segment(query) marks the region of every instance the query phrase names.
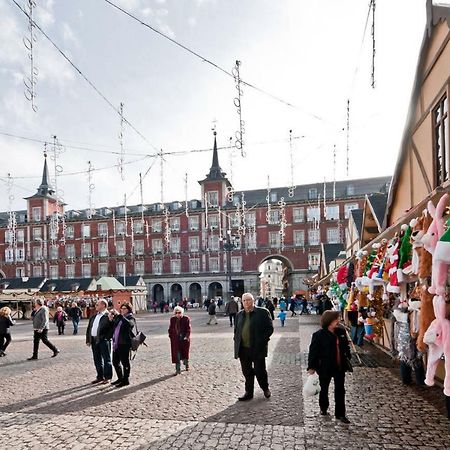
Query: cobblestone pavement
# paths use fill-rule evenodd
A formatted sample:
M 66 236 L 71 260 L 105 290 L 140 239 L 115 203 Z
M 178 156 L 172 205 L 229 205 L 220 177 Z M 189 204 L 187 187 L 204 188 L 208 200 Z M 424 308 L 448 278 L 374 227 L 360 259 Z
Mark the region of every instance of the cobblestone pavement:
M 83 334 L 76 336 L 56 336 L 53 329 L 49 338 L 62 350 L 58 358 L 51 358 L 47 348 L 41 348 L 39 361 L 26 361 L 31 351 L 31 324 L 22 324 L 15 329 L 8 356 L 0 359 L 2 394 L 0 398 L 0 449 L 105 449 L 309 449 L 439 449 L 450 448 L 450 427 L 443 410 L 440 389 L 405 387 L 400 383 L 395 364 L 371 351 L 363 357 L 372 364 L 355 367 L 354 373 L 347 376 L 347 407 L 351 425 L 345 426 L 328 417 L 322 418 L 318 413 L 317 398 L 302 399 L 302 383 L 305 379 L 305 360 L 311 333 L 317 328 L 318 318 L 314 316 L 288 318 L 285 329 L 275 322 L 275 332 L 270 344 L 268 363 L 272 398 L 267 401 L 259 390 L 251 402 L 237 403 L 236 398 L 243 393 L 243 379 L 238 361 L 233 359 L 232 331 L 226 318 L 219 318 L 219 325 L 206 326 L 206 313 L 192 312 L 193 330 L 191 351 L 192 371 L 173 377 L 174 368 L 170 361 L 167 333 L 168 315 L 146 315 L 139 318 L 140 328 L 149 335 L 149 347 L 139 351 L 132 368 L 131 386 L 119 389 L 89 385 L 95 374 L 90 351 L 84 344 Z

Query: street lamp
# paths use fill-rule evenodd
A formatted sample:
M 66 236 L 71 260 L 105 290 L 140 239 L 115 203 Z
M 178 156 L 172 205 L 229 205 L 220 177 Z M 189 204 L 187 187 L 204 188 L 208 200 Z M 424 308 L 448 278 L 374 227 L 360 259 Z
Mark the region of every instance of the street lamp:
M 226 252 L 226 264 L 227 272 L 226 270 L 227 288 L 227 301 L 231 301 L 231 296 L 233 292 L 232 286 L 231 273 L 231 252 L 236 246 L 232 241 L 231 230 L 227 228 L 225 241 L 223 244 L 223 248 Z

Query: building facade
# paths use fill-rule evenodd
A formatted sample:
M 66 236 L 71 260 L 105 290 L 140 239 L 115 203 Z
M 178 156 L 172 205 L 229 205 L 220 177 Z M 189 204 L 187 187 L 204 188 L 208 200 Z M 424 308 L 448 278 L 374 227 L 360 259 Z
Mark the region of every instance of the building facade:
M 321 243 L 343 243 L 350 210 L 362 208 L 366 194 L 388 191 L 390 177 L 311 184 L 299 186 L 240 191 L 234 189 L 219 164 L 215 135 L 212 164 L 205 179 L 200 181 L 201 198 L 184 202 L 160 203 L 89 210 L 65 210 L 65 205 L 58 203 L 54 190 L 50 185 L 46 160 L 41 183 L 35 195 L 26 199 L 26 210 L 0 213 L 0 277 L 44 277 L 52 279 L 62 278 L 116 276 L 119 280 L 131 275 L 141 275 L 147 285 L 150 301 L 176 300 L 186 297 L 200 302 L 207 297 L 226 297 L 232 293 L 239 295 L 246 291 L 259 295 L 260 285 L 260 264 L 269 259 L 278 259 L 283 265 L 284 286 L 288 293 L 304 289 L 303 280 L 307 275 L 316 272 L 319 266 Z

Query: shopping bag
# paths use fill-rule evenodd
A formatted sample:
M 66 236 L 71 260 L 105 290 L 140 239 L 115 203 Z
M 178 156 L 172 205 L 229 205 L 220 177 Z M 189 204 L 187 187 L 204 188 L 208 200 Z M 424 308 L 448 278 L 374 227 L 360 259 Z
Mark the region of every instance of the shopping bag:
M 303 388 L 303 396 L 306 397 L 311 397 L 316 395 L 320 393 L 321 387 L 320 389 L 319 377 L 316 372 L 313 374 L 309 374 Z

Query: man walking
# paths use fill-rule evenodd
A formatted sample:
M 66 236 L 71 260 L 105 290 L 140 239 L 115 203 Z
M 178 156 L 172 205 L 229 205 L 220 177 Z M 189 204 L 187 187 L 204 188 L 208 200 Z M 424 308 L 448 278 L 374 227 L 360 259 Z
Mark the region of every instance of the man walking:
M 230 300 L 226 305 L 225 308 L 225 312 L 229 317 L 230 323 L 230 327 L 231 327 L 235 324 L 236 316 L 238 312 L 239 308 L 238 304 L 233 296 L 232 296 Z
M 82 314 L 81 308 L 79 308 L 77 304 L 73 302 L 69 311 L 69 315 L 71 318 L 73 325 L 73 333 L 74 335 L 78 334 L 79 322 L 81 318 Z
M 105 300 L 99 299 L 95 306 L 97 314 L 91 317 L 90 317 L 86 333 L 86 344 L 91 347 L 95 366 L 97 373 L 97 378 L 91 383 L 94 384 L 100 383 L 105 384 L 110 383 L 112 376 L 111 345 L 111 340 L 113 332 L 113 322 L 109 320 L 107 308 L 108 304 Z
M 209 319 L 207 323 L 207 325 L 210 325 L 212 320 L 214 320 L 214 324 L 218 324 L 216 316 L 216 304 L 214 299 L 212 299 L 209 305 L 208 310 Z
M 43 300 L 38 298 L 35 302 L 34 308 L 33 321 L 34 336 L 33 337 L 33 355 L 27 360 L 37 360 L 38 356 L 39 344 L 41 340 L 53 353 L 52 357 L 56 357 L 60 351 L 48 340 L 49 320 L 49 312 L 48 308 L 44 305 Z
M 254 393 L 254 380 L 255 376 L 267 399 L 272 395 L 269 389 L 268 378 L 265 361 L 268 350 L 268 343 L 273 332 L 273 323 L 269 312 L 266 308 L 256 307 L 254 296 L 250 293 L 245 293 L 242 297 L 242 301 L 244 309 L 237 313 L 234 332 L 234 348 L 235 358 L 240 360 L 243 374 L 245 378 L 245 394 L 241 397 L 239 397 L 239 401 L 243 401 L 252 400 Z

